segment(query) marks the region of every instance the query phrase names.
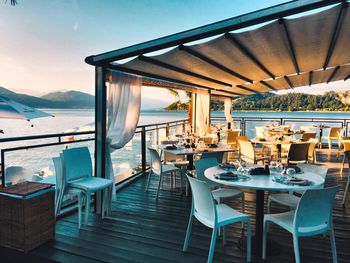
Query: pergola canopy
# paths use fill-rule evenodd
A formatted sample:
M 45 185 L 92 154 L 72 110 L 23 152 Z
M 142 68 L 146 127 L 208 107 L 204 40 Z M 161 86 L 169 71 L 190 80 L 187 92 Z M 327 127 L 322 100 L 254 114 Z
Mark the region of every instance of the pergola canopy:
M 101 63 L 108 68 L 139 75 L 165 82 L 167 88 L 171 82 L 178 87 L 188 87 L 211 90 L 213 94 L 230 95 L 248 95 L 256 93 L 260 93 L 340 80 L 347 80 L 350 76 L 350 11 L 347 1 L 305 1 L 292 1 L 281 5 L 258 11 L 239 17 L 241 23 L 248 24 L 249 20 L 258 17 L 260 22 L 265 22 L 277 18 L 268 24 L 255 29 L 237 33 L 231 32 L 226 32 L 211 40 L 203 43 L 192 45 L 184 45 L 184 41 L 168 52 L 153 56 L 145 56 L 147 52 L 161 50 L 160 46 L 151 45 L 152 41 L 129 47 L 86 58 L 87 63 L 97 65 Z M 280 10 L 280 14 L 295 14 L 297 10 L 306 11 L 338 2 L 342 3 L 320 12 L 290 19 L 283 18 L 276 13 L 269 14 L 268 10 Z M 190 30 L 153 41 L 156 43 L 167 38 L 174 39 L 176 35 L 181 39 L 181 34 L 189 34 Z M 202 27 L 202 31 L 208 30 L 215 25 L 226 22 L 225 26 L 230 19 Z M 116 61 L 129 57 L 136 57 L 122 65 Z M 162 47 L 166 48 L 172 45 L 165 41 Z M 237 26 L 233 27 L 234 17 L 231 28 L 242 28 Z M 191 37 L 192 41 L 200 38 Z M 148 43 L 148 48 L 141 49 Z M 216 32 L 221 32 L 217 27 Z

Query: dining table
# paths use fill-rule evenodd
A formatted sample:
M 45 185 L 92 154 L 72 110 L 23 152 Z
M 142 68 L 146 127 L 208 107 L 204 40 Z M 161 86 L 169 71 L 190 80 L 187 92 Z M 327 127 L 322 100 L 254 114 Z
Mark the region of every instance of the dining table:
M 313 188 L 318 188 L 323 187 L 325 181 L 323 177 L 315 173 L 309 172 L 302 172 L 295 175 L 296 177 L 307 180 L 312 183 L 309 185 L 295 185 L 280 183 L 273 179 L 281 175 L 279 171 L 270 170 L 270 175 L 241 175 L 243 179 L 231 180 L 224 180 L 216 179 L 215 175 L 227 172 L 227 169 L 222 168 L 219 166 L 208 168 L 204 173 L 207 178 L 212 181 L 222 185 L 243 189 L 255 190 L 255 217 L 256 221 L 255 228 L 255 237 L 252 238 L 252 252 L 256 255 L 261 256 L 262 248 L 263 229 L 264 211 L 265 207 L 264 203 L 265 193 L 267 191 L 302 191 Z M 268 240 L 267 253 L 272 254 L 276 254 L 280 250 L 277 244 Z M 245 241 L 241 240 L 238 244 L 240 249 L 245 249 Z
M 170 153 L 174 155 L 181 156 L 186 156 L 187 160 L 189 163 L 186 169 L 190 171 L 194 170 L 194 155 L 201 154 L 204 152 L 231 152 L 236 151 L 235 149 L 231 148 L 231 146 L 227 144 L 219 143 L 218 145 L 214 145 L 201 147 L 189 147 L 187 148 L 184 146 L 169 145 L 165 144 L 158 145 L 159 150 Z
M 291 144 L 296 142 L 296 140 L 269 140 L 262 138 L 255 138 L 251 139 L 251 142 L 255 144 L 270 145 L 275 145 L 277 150 L 277 154 L 278 158 L 281 158 L 282 146 L 282 145 L 286 145 Z

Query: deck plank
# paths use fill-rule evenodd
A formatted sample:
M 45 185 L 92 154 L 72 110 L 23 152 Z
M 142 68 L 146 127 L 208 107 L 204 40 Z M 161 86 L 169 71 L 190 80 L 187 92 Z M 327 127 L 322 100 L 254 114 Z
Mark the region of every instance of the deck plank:
M 31 252 L 29 255 L 48 260 L 63 262 L 185 262 L 206 262 L 211 234 L 211 230 L 205 227 L 198 222 L 194 223 L 189 249 L 186 253 L 181 252 L 191 205 L 191 197 L 187 197 L 180 193 L 178 189 L 169 190 L 169 184 L 165 181 L 165 188 L 160 191 L 159 201 L 155 201 L 157 181 L 152 179 L 149 192 L 145 192 L 146 178 L 143 178 L 117 193 L 117 200 L 113 204 L 113 211 L 111 217 L 102 220 L 93 213 L 88 226 L 84 226 L 81 230 L 77 230 L 77 214 L 72 214 L 59 220 L 56 225 L 56 240 L 48 243 Z M 336 198 L 334 209 L 334 224 L 338 255 L 338 262 L 350 262 L 350 203 L 345 209 L 341 204 L 343 194 L 349 170 L 346 165 L 343 176 L 339 174 L 340 165 L 334 149 L 330 154 L 327 149 L 318 150 L 318 158 L 319 164 L 330 168 L 326 182 L 328 186 L 337 184 L 341 186 Z M 300 250 L 302 262 L 331 262 L 331 253 L 329 237 L 316 236 L 309 238 L 301 238 L 300 243 Z M 240 223 L 228 227 L 228 244 L 223 246 L 220 237 L 217 242 L 214 258 L 214 262 L 245 262 L 245 255 L 237 247 L 237 242 L 242 233 Z M 281 254 L 270 258 L 265 262 L 278 263 L 285 263 L 294 262 L 292 238 L 290 234 L 277 226 L 272 225 L 269 237 L 281 245 Z M 255 224 L 255 196 L 253 191 L 246 191 L 246 213 L 252 215 L 252 224 Z M 272 212 L 288 211 L 285 207 L 274 204 Z M 240 201 L 229 201 L 228 205 L 240 210 Z M 260 262 L 259 258 L 253 258 L 253 262 Z

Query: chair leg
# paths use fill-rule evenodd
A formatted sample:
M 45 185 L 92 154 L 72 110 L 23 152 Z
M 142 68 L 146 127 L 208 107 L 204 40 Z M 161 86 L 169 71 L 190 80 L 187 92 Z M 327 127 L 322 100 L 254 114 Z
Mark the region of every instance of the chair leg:
M 222 231 L 223 235 L 222 233 L 223 240 L 222 238 L 223 244 L 224 247 L 226 244 L 226 226 L 223 226 L 222 229 Z
M 337 259 L 336 245 L 335 240 L 334 231 L 333 227 L 330 232 L 330 237 L 331 243 L 332 253 L 333 263 L 337 263 L 338 262 Z
M 150 171 L 149 174 L 146 187 L 146 191 L 148 191 L 148 189 L 151 177 L 152 171 Z
M 262 259 L 265 260 L 266 258 L 266 244 L 267 234 L 268 228 L 267 230 L 268 222 L 269 221 L 264 220 L 263 232 L 263 236 L 262 251 Z
M 158 199 L 160 186 L 163 178 L 162 179 L 163 175 L 161 173 L 160 176 L 158 186 L 156 195 L 156 199 Z
M 107 188 L 103 190 L 102 191 L 103 195 L 102 210 L 102 219 L 104 219 L 106 214 L 108 203 L 108 188 Z
M 82 219 L 82 211 L 83 201 L 82 203 L 83 199 L 82 201 L 83 197 L 83 194 L 81 193 L 79 193 L 77 197 L 78 197 L 78 229 L 82 228 L 81 227 Z
M 193 217 L 192 212 L 191 213 L 188 224 L 185 238 L 183 249 L 183 251 L 187 251 L 190 237 L 192 226 L 193 221 Z
M 248 216 L 247 225 L 247 262 L 251 262 L 251 222 L 249 217 Z
M 343 205 L 345 205 L 347 197 L 349 191 L 350 179 L 350 175 L 349 173 L 347 182 L 343 197 L 342 204 Z
M 86 226 L 88 224 L 88 220 L 90 207 L 91 193 L 87 192 L 86 195 L 85 213 L 85 222 Z
M 296 263 L 300 263 L 300 259 L 299 246 L 298 238 L 294 233 L 293 235 L 293 244 L 294 248 L 295 260 Z
M 242 212 L 244 215 L 245 211 L 245 199 L 244 194 L 243 192 L 242 199 Z M 244 222 L 242 222 L 242 229 L 244 229 Z
M 272 202 L 270 198 L 268 198 L 267 215 L 268 214 L 272 213 L 271 212 L 271 208 Z M 270 225 L 268 222 L 266 226 L 267 227 L 267 231 L 268 233 L 270 229 Z
M 340 171 L 340 174 L 343 174 L 343 170 L 345 165 L 345 160 L 346 158 L 344 153 L 342 163 Z
M 211 239 L 209 253 L 207 263 L 211 263 L 212 261 L 213 255 L 214 255 L 216 239 L 217 237 L 217 228 L 215 227 L 213 228 L 212 237 Z

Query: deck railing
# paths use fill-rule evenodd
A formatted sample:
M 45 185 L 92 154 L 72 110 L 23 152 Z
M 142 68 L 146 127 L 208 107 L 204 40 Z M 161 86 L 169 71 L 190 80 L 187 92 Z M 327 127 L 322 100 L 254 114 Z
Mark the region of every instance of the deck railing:
M 86 146 L 90 142 L 95 140 L 95 131 L 86 131 L 82 132 L 77 132 L 61 133 L 38 135 L 4 138 L 0 139 L 1 151 L 0 149 L 1 165 L 1 185 L 6 186 L 6 178 L 7 154 L 15 152 L 34 149 L 47 148 L 47 152 L 54 153 L 58 155 L 62 148 L 67 148 L 73 144 L 80 144 L 85 143 Z M 147 168 L 147 146 L 158 144 L 163 139 L 168 136 L 176 133 L 185 131 L 187 120 L 178 120 L 174 121 L 145 125 L 141 125 L 137 127 L 134 138 L 132 140 L 136 146 L 132 148 L 131 156 L 135 157 L 140 149 L 140 160 L 136 160 L 136 165 L 125 175 L 118 178 L 117 182 L 120 183 L 129 178 L 140 174 L 146 172 Z M 50 154 L 45 158 L 46 163 L 41 164 L 47 166 L 50 159 L 50 164 L 52 164 Z M 94 152 L 94 146 L 91 142 L 89 146 L 91 154 Z M 118 152 L 123 154 L 123 149 Z M 25 154 L 30 155 L 29 151 Z M 122 155 L 120 159 L 124 159 Z
M 128 160 L 127 166 L 130 167 L 125 171 L 117 171 L 117 183 L 121 183 L 130 178 L 146 172 L 148 160 L 147 147 L 158 144 L 168 136 L 184 132 L 186 128 L 187 120 L 177 120 L 168 122 L 138 126 L 131 144 L 120 150 L 115 154 L 116 160 L 113 160 L 117 163 L 123 160 Z M 60 146 L 68 147 L 73 144 L 82 143 L 89 146 L 91 152 L 94 153 L 93 144 L 89 141 L 94 141 L 94 131 L 87 131 L 83 132 L 79 132 L 61 133 L 29 136 L 6 138 L 0 139 L 1 147 L 0 155 L 1 157 L 2 185 L 5 185 L 6 176 L 7 154 L 20 151 L 41 148 Z M 234 117 L 235 124 L 243 131 L 241 133 L 251 138 L 255 136 L 255 126 L 260 126 L 268 124 L 291 125 L 295 128 L 300 128 L 301 125 L 311 126 L 318 124 L 325 124 L 334 127 L 340 127 L 344 129 L 346 135 L 349 135 L 349 130 L 350 119 L 308 118 L 281 118 L 259 117 Z M 212 123 L 224 123 L 226 122 L 224 117 L 211 117 Z M 50 150 L 58 154 L 62 147 Z M 323 137 L 327 137 L 327 131 L 324 131 Z M 52 160 L 48 155 L 45 161 Z

